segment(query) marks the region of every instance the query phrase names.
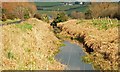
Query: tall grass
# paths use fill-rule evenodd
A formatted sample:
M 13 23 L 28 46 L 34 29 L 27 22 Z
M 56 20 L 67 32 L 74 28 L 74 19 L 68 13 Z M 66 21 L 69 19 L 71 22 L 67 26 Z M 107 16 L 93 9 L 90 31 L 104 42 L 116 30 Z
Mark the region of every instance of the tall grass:
M 101 18 L 95 19 L 93 17 L 92 21 L 92 25 L 93 25 L 99 29 L 99 30 L 103 29 L 108 30 L 106 29 L 111 28 L 119 26 L 118 24 L 118 20 L 116 19 L 105 18 Z

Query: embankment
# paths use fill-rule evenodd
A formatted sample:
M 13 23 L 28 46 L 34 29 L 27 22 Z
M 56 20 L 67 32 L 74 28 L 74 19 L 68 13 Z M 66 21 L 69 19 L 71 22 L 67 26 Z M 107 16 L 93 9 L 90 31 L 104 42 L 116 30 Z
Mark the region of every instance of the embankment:
M 66 36 L 71 37 L 72 40 L 76 39 L 83 43 L 84 46 L 86 46 L 86 50 L 88 53 L 89 58 L 92 60 L 93 65 L 95 69 L 110 70 L 118 70 L 119 56 L 118 58 L 119 51 L 118 53 L 119 39 L 118 41 L 119 37 L 118 32 L 119 32 L 117 27 L 106 29 L 108 30 L 99 30 L 96 28 L 91 24 L 93 22 L 90 20 L 85 20 L 81 22 L 78 22 L 78 20 L 69 20 L 69 21 L 61 23 L 58 24 L 58 28 L 59 26 L 62 31 L 60 34 L 62 36 Z M 81 40 L 82 39 L 84 40 Z
M 5 70 L 62 70 L 64 69 L 64 65 L 61 64 L 54 59 L 54 56 L 57 51 L 58 53 L 58 46 L 60 45 L 60 41 L 55 37 L 53 32 L 49 30 L 48 25 L 50 25 L 42 21 L 38 20 L 34 18 L 32 18 L 18 24 L 7 25 L 2 27 L 0 27 L 1 31 L 0 30 L 2 41 L 0 43 L 1 47 L 0 45 L 2 51 L 1 52 L 0 69 Z

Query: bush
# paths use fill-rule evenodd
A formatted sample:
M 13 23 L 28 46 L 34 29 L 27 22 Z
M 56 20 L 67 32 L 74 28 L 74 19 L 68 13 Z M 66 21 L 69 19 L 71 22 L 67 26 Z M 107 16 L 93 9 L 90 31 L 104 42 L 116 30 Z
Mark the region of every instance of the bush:
M 92 18 L 91 11 L 89 9 L 86 13 L 85 11 L 85 19 L 91 19 Z
M 2 14 L 2 21 L 6 21 L 7 19 L 5 14 Z
M 6 18 L 9 19 L 19 18 L 22 19 L 27 19 L 34 16 L 35 13 L 37 9 L 35 5 L 33 3 L 27 2 L 3 2 L 2 5 L 3 10 L 2 13 L 5 14 Z
M 41 15 L 38 13 L 37 12 L 34 16 L 34 18 L 36 18 L 40 20 L 41 19 Z
M 68 20 L 68 16 L 63 12 L 59 13 L 58 12 L 57 16 L 50 25 L 54 27 L 55 26 L 57 26 L 57 23 L 67 21 Z
M 95 3 L 96 2 L 92 3 L 91 4 L 89 7 L 89 11 L 85 14 L 88 15 L 90 14 L 92 18 L 105 17 L 111 17 L 112 18 L 117 12 L 118 14 L 118 7 L 117 9 L 118 5 L 117 3 L 110 2 L 112 3 L 108 2 L 101 2 Z
M 49 19 L 47 15 L 48 14 L 41 14 L 37 13 L 33 16 L 38 19 L 46 22 L 49 23 Z
M 49 19 L 47 15 L 46 14 L 42 14 L 41 16 L 41 20 L 45 21 L 45 22 L 49 23 Z
M 75 19 L 84 19 L 85 17 L 84 13 L 75 11 L 73 11 L 70 16 Z
M 61 22 L 67 21 L 68 20 L 68 16 L 63 12 L 59 13 L 58 12 L 57 16 L 54 21 L 58 23 Z

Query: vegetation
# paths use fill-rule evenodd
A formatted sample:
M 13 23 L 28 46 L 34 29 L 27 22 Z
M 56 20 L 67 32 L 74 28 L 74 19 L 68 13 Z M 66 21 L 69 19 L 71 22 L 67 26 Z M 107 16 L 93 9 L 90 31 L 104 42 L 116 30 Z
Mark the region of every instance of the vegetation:
M 92 24 L 96 27 L 101 30 L 102 29 L 108 30 L 106 29 L 116 27 L 120 24 L 118 24 L 118 20 L 116 19 L 104 18 L 101 19 L 101 18 L 97 19 L 93 19 L 92 21 Z
M 75 11 L 73 11 L 70 16 L 75 19 L 84 19 L 85 17 L 84 13 Z
M 8 20 L 2 21 L 1 20 L 0 24 L 6 24 L 18 21 L 20 21 L 20 19 L 16 19 L 12 20 L 10 19 L 6 19 Z
M 47 15 L 46 14 L 42 14 L 41 16 L 41 20 L 46 22 L 49 23 L 49 19 Z
M 90 56 L 83 56 L 82 59 L 83 62 L 90 64 L 92 63 L 92 58 L 91 60 Z
M 10 59 L 14 58 L 14 56 L 12 52 L 8 52 L 8 58 Z
M 117 18 L 119 18 L 116 16 L 119 16 L 118 9 L 118 3 L 114 3 L 110 2 L 111 3 L 107 2 L 97 2 L 99 3 L 94 2 L 90 4 L 92 5 L 89 6 L 89 10 L 88 10 L 90 13 L 92 18 L 104 17 Z
M 3 41 L 2 39 L 3 47 L 3 51 L 2 49 L 0 64 L 1 62 L 0 69 L 9 70 L 63 70 L 64 68 L 64 67 L 61 63 L 56 61 L 54 58 L 55 54 L 59 52 L 58 48 L 60 44 L 59 40 L 55 37 L 53 33 L 48 29 L 48 25 L 45 24 L 48 24 L 44 22 L 34 18 L 31 18 L 23 22 L 16 24 L 9 25 L 3 26 L 1 27 L 4 32 L 3 34 L 2 32 L 3 38 L 2 37 Z
M 54 20 L 50 25 L 54 27 L 52 28 L 57 27 L 57 23 L 67 21 L 68 20 L 68 16 L 63 12 L 59 13 L 58 13 L 56 18 Z
M 65 5 L 63 4 L 62 6 L 61 2 L 37 2 L 36 4 L 38 8 L 38 10 L 38 11 L 43 14 L 52 15 L 50 14 L 54 12 L 52 11 L 57 11 L 55 12 L 59 11 L 63 11 L 67 14 L 69 14 L 67 15 L 71 14 L 72 11 L 75 11 L 86 12 L 86 11 L 88 8 L 88 6 L 77 5 L 77 4 L 71 6 L 69 5 Z M 40 7 L 41 9 L 40 11 L 39 9 Z
M 36 2 L 34 3 L 38 6 L 52 6 L 60 4 L 60 2 Z
M 83 57 L 83 61 L 87 63 L 92 63 L 95 69 L 98 70 L 118 70 L 118 65 L 119 63 L 118 58 L 119 60 L 118 55 L 118 48 L 119 40 L 118 42 L 119 37 L 118 33 L 119 31 L 117 25 L 118 25 L 118 21 L 117 19 L 113 19 L 105 18 L 106 19 L 86 20 L 70 20 L 66 22 L 62 23 L 59 23 L 61 24 L 57 26 L 60 27 L 61 31 L 60 35 L 69 36 L 73 39 L 71 40 L 79 40 L 77 41 L 82 42 L 85 48 L 84 50 L 87 52 L 87 56 Z M 103 26 L 103 29 L 103 30 L 102 30 L 96 29 L 99 28 L 100 27 Z M 95 29 L 95 25 L 98 25 L 96 24 L 101 25 L 96 28 Z M 103 22 L 99 21 L 101 20 L 105 22 Z M 113 24 L 111 24 L 111 22 L 112 21 Z M 104 24 L 106 27 L 104 28 Z M 104 29 L 108 29 L 106 30 L 105 31 Z M 108 20 L 112 20 L 110 21 Z M 93 22 L 94 21 L 96 22 Z
M 32 27 L 32 25 L 28 23 L 26 23 L 22 24 L 18 25 L 20 24 L 15 25 L 22 30 L 24 31 L 28 30 L 32 30 L 33 25 Z
M 16 18 L 23 19 L 27 19 L 34 16 L 34 15 L 36 11 L 37 10 L 35 5 L 33 3 L 25 2 L 3 2 L 2 5 L 2 12 L 3 10 L 2 14 L 3 12 L 2 16 L 2 20 L 5 21 L 7 19 L 12 19 Z
M 0 24 L 5 24 L 10 23 L 21 20 L 25 20 L 24 22 L 16 24 L 5 26 L 2 27 L 3 33 L 2 33 L 4 37 L 2 38 L 3 48 L 3 52 L 6 53 L 2 55 L 1 58 L 3 61 L 2 65 L 0 65 L 0 70 L 1 68 L 6 69 L 16 69 L 27 70 L 34 69 L 49 70 L 54 69 L 52 70 L 61 69 L 59 70 L 64 69 L 62 64 L 58 62 L 54 59 L 54 57 L 59 51 L 57 48 L 65 45 L 59 42 L 59 39 L 66 38 L 73 39 L 71 40 L 76 40 L 83 43 L 84 46 L 87 46 L 85 50 L 87 51 L 89 48 L 93 50 L 93 54 L 89 54 L 86 56 L 82 57 L 82 60 L 87 63 L 92 63 L 95 69 L 99 69 L 110 70 L 114 69 L 114 70 L 118 69 L 118 56 L 119 52 L 117 51 L 119 42 L 118 41 L 119 37 L 118 36 L 118 31 L 117 27 L 119 26 L 118 21 L 120 18 L 120 14 L 118 11 L 118 4 L 116 3 L 93 3 L 86 5 L 78 5 L 80 4 L 69 6 L 71 5 L 59 5 L 62 3 L 57 2 L 53 2 L 49 3 L 49 2 L 36 3 L 37 7 L 41 7 L 42 9 L 37 12 L 37 9 L 34 3 L 26 2 L 5 2 L 3 3 L 2 14 L 2 19 L 0 22 Z M 52 19 L 50 18 L 55 19 L 49 24 L 54 27 L 52 28 L 54 29 L 54 33 L 52 33 L 49 29 L 49 25 L 46 25 L 49 23 L 49 19 Z M 69 20 L 70 18 L 75 19 L 77 20 Z M 64 24 L 63 24 L 59 22 L 64 22 Z M 56 33 L 56 36 L 53 34 Z M 58 38 L 55 37 L 57 36 Z

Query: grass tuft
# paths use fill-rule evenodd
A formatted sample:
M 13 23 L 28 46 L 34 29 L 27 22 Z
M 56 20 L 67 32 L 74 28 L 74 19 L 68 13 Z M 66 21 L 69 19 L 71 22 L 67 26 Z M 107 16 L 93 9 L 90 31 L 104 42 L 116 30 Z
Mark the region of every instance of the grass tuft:
M 14 57 L 13 53 L 12 52 L 8 52 L 7 56 L 8 56 L 9 59 L 13 59 Z
M 28 23 L 23 23 L 25 24 L 20 24 L 16 25 L 17 27 L 24 31 L 28 30 L 32 30 L 33 25 L 32 27 L 32 25 Z

